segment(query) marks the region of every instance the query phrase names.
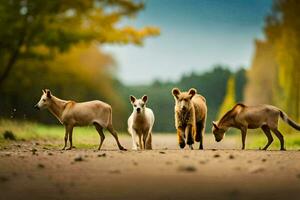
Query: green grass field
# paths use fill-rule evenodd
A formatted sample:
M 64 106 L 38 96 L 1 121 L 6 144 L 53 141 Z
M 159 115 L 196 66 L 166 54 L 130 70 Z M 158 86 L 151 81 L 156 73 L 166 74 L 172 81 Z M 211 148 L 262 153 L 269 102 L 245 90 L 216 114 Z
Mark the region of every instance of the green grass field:
M 258 133 L 250 134 L 247 135 L 247 148 L 252 149 L 257 149 L 258 147 L 262 147 L 267 143 L 267 139 L 265 135 L 261 132 Z M 291 133 L 285 134 L 282 132 L 284 136 L 285 141 L 285 145 L 288 150 L 299 150 L 300 148 L 300 133 L 295 132 Z M 280 143 L 277 137 L 273 134 L 274 141 L 273 142 L 269 149 L 279 149 L 280 147 Z
M 65 131 L 63 125 L 47 125 L 29 122 L 25 122 L 6 120 L 1 119 L 0 122 L 0 146 L 4 146 L 10 143 L 10 140 L 5 140 L 3 133 L 6 131 L 11 131 L 15 136 L 17 141 L 35 141 L 39 140 L 46 141 L 53 141 L 48 144 L 51 146 L 56 145 L 54 141 L 60 141 L 60 147 L 63 141 Z M 98 146 L 97 142 L 99 141 L 99 136 L 93 125 L 87 127 L 76 127 L 73 132 L 73 140 L 75 144 L 76 142 L 76 147 L 81 148 L 89 148 Z M 126 133 L 119 133 L 119 138 L 126 137 Z
M 49 142 L 49 146 L 61 146 L 63 141 L 64 133 L 64 127 L 61 125 L 47 125 L 29 122 L 23 122 L 17 121 L 0 119 L 0 146 L 5 146 L 11 143 L 13 141 L 4 139 L 4 135 L 3 135 L 5 131 L 11 131 L 15 136 L 17 141 L 52 141 L 54 142 Z M 76 127 L 73 132 L 73 138 L 74 142 L 78 148 L 95 148 L 98 146 L 99 136 L 93 126 L 87 127 Z M 267 140 L 266 136 L 259 130 L 250 130 L 247 135 L 247 149 L 257 149 L 264 146 L 266 144 Z M 298 132 L 285 133 L 282 130 L 285 140 L 285 144 L 288 150 L 296 150 L 300 149 L 300 133 Z M 227 134 L 225 140 L 229 139 L 234 140 L 239 144 L 241 140 L 241 136 L 238 131 L 233 131 L 233 133 Z M 277 138 L 273 134 L 274 141 L 268 149 L 279 149 L 280 144 Z M 130 137 L 127 133 L 123 132 L 119 132 L 119 136 L 122 141 L 122 137 Z M 176 133 L 153 133 L 156 134 L 174 134 L 174 138 Z M 212 137 L 210 132 L 205 134 Z M 110 134 L 106 134 L 106 135 L 110 137 Z M 60 141 L 56 144 L 55 141 Z

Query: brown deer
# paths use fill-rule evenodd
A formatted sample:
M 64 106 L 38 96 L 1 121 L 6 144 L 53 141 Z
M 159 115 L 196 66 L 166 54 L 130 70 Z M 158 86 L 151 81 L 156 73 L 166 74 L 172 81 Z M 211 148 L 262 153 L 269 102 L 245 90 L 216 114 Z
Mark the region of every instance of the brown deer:
M 217 142 L 220 142 L 223 138 L 226 131 L 231 127 L 233 127 L 241 130 L 242 138 L 242 149 L 245 149 L 245 144 L 247 129 L 254 129 L 261 128 L 267 137 L 268 141 L 263 150 L 267 150 L 267 149 L 273 141 L 271 131 L 278 137 L 281 146 L 280 150 L 285 150 L 284 142 L 284 138 L 278 129 L 278 120 L 280 116 L 284 121 L 295 129 L 300 131 L 300 125 L 295 122 L 288 117 L 287 114 L 275 106 L 269 105 L 247 106 L 243 104 L 237 104 L 230 110 L 217 122 L 213 122 L 213 126 L 212 131 L 214 135 Z
M 187 92 L 181 92 L 178 88 L 174 88 L 172 91 L 175 101 L 175 108 L 174 106 L 175 114 L 175 125 L 177 132 L 178 141 L 180 148 L 184 148 L 185 146 L 187 143 L 192 150 L 193 148 L 194 141 L 200 142 L 199 149 L 203 149 L 203 139 L 207 114 L 207 109 L 206 102 L 205 98 L 197 93 L 196 89 L 192 88 Z M 185 145 L 185 138 L 187 139 L 186 143 Z

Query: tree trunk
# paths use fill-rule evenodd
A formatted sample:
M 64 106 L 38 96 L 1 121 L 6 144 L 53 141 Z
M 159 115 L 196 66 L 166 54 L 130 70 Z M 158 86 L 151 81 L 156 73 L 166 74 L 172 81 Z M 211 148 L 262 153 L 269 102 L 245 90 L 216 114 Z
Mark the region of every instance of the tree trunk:
M 16 62 L 16 60 L 19 54 L 19 50 L 16 50 L 12 55 L 9 60 L 7 64 L 3 73 L 1 74 L 0 79 L 0 89 L 1 87 L 2 86 L 4 81 L 8 76 L 12 68 Z
M 10 72 L 11 72 L 11 70 L 15 64 L 19 55 L 21 46 L 23 45 L 25 38 L 25 34 L 23 34 L 18 42 L 18 43 L 15 49 L 12 53 L 5 67 L 4 71 L 0 76 L 0 88 L 1 88 L 6 78 L 8 77 Z

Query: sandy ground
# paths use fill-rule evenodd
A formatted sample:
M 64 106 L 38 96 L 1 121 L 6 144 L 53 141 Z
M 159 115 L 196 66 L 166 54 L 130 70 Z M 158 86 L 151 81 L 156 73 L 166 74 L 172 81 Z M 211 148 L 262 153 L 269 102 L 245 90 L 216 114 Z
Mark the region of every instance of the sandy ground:
M 155 150 L 147 151 L 118 151 L 112 138 L 108 136 L 101 151 L 77 149 L 69 151 L 61 151 L 56 148 L 49 149 L 45 147 L 46 141 L 13 143 L 7 148 L 0 150 L 0 199 L 6 200 L 19 199 L 101 199 L 105 200 L 114 199 L 159 199 L 163 200 L 180 199 L 292 199 L 300 199 L 300 151 L 280 151 L 238 150 L 240 144 L 228 139 L 221 143 L 216 144 L 212 138 L 208 138 L 205 151 L 182 149 L 178 149 L 175 135 L 155 135 L 153 139 Z M 123 136 L 121 141 L 127 148 L 131 148 L 131 138 Z

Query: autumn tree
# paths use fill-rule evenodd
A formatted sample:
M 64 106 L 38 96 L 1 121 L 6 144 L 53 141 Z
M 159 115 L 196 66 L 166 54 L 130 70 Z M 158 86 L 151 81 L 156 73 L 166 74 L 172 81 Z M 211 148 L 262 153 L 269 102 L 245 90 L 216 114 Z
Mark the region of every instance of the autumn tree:
M 31 58 L 40 59 L 52 58 L 58 52 L 62 52 L 66 51 L 72 46 L 80 42 L 90 43 L 89 42 L 95 41 L 99 44 L 110 43 L 126 44 L 131 43 L 141 45 L 144 39 L 149 36 L 154 36 L 159 34 L 159 30 L 154 27 L 147 27 L 140 29 L 128 26 L 119 26 L 123 18 L 135 16 L 138 12 L 144 8 L 144 4 L 140 2 L 128 0 L 53 0 L 49 1 L 39 0 L 10 0 L 8 1 L 1 1 L 0 8 L 0 71 L 0 86 L 3 85 L 3 81 L 8 77 L 12 69 L 18 60 Z M 39 50 L 41 46 L 49 50 L 45 53 L 41 54 Z
M 248 79 L 247 81 L 246 73 L 247 73 L 245 69 L 243 68 L 241 68 L 234 74 L 235 78 L 235 98 L 236 102 L 244 102 L 245 99 L 244 94 L 245 87 L 247 83 Z
M 247 73 L 247 79 L 248 79 L 244 93 L 245 93 L 245 103 L 249 105 L 266 104 L 277 104 L 276 100 L 276 96 L 279 96 L 280 93 L 278 85 L 278 67 L 274 56 L 275 56 L 272 46 L 269 42 L 265 41 L 255 40 L 255 50 L 251 65 Z
M 218 118 L 219 119 L 228 111 L 236 104 L 235 89 L 235 78 L 236 77 L 232 76 L 228 79 L 227 85 L 226 94 L 221 105 L 219 109 Z
M 279 83 L 283 90 L 283 98 L 280 100 L 284 102 L 284 107 L 291 117 L 299 121 L 300 119 L 300 58 L 300 19 L 299 15 L 300 11 L 300 6 L 299 1 L 293 0 L 276 0 L 274 2 L 272 14 L 267 18 L 267 24 L 265 30 L 266 35 L 267 39 L 273 45 L 273 49 L 275 54 L 275 58 L 278 65 L 278 75 Z

